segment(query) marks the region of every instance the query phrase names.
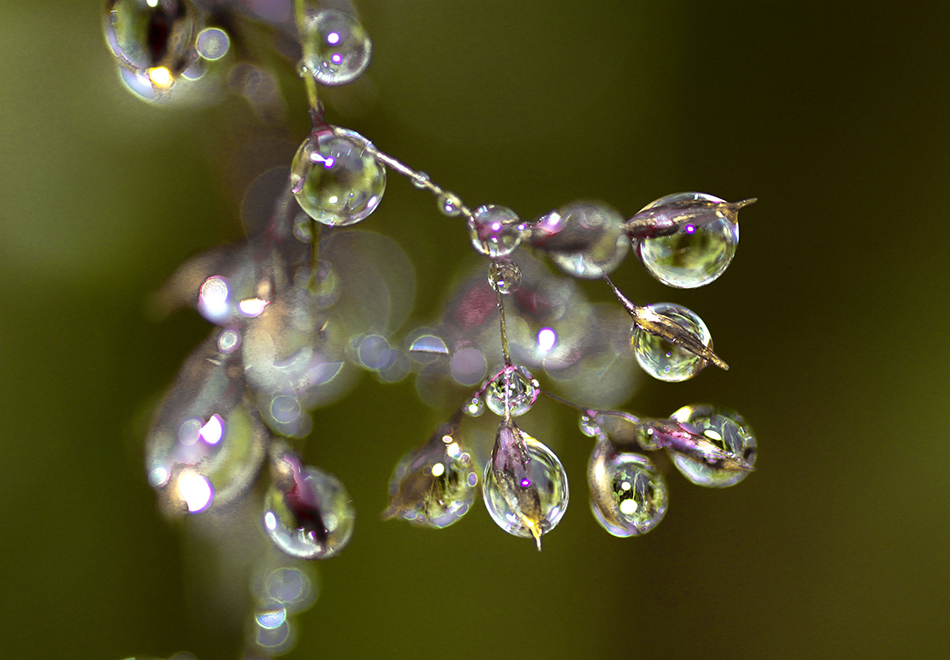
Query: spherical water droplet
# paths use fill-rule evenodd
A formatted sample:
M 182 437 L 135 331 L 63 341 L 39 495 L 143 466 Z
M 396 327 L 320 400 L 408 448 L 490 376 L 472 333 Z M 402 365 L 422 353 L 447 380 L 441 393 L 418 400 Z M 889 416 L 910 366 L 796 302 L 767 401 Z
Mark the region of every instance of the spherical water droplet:
M 439 528 L 444 528 L 456 522 L 469 511 L 475 496 L 477 481 L 477 469 L 472 456 L 459 445 L 457 426 L 450 423 L 442 426 L 426 444 L 406 454 L 396 467 L 389 484 L 390 498 L 389 508 L 383 513 L 384 518 L 399 517 L 418 525 Z
M 427 173 L 423 172 L 418 172 L 418 178 L 411 178 L 411 182 L 413 186 L 419 189 L 426 189 L 426 184 L 430 182 L 430 177 Z
M 223 329 L 218 336 L 217 345 L 220 352 L 224 354 L 231 354 L 240 346 L 241 336 L 239 332 L 232 328 Z
M 574 277 L 594 279 L 611 272 L 622 262 L 630 247 L 630 243 L 624 231 L 622 215 L 602 203 L 574 202 L 544 216 L 531 226 L 530 240 L 532 245 L 545 251 L 558 266 Z
M 668 493 L 664 478 L 646 457 L 635 453 L 618 453 L 608 440 L 600 440 L 592 454 L 588 468 L 588 478 L 591 509 L 598 522 L 612 535 L 623 538 L 647 533 L 661 521 L 667 509 Z
M 277 461 L 278 477 L 265 496 L 264 530 L 277 547 L 292 556 L 305 559 L 322 559 L 336 555 L 348 542 L 353 532 L 354 514 L 349 495 L 340 481 L 332 475 L 314 467 L 302 466 L 300 460 L 290 454 L 284 454 Z
M 469 234 L 472 244 L 479 252 L 492 258 L 506 256 L 515 250 L 521 242 L 526 232 L 526 225 L 510 208 L 494 205 L 483 205 L 474 211 L 468 225 Z
M 494 290 L 506 295 L 514 292 L 521 286 L 522 280 L 522 272 L 517 263 L 506 257 L 499 257 L 491 262 L 488 275 L 489 283 Z
M 485 412 L 485 404 L 484 399 L 480 396 L 474 396 L 465 404 L 464 409 L 465 413 L 473 417 L 479 417 Z
M 441 212 L 448 217 L 455 217 L 459 215 L 461 211 L 462 202 L 457 195 L 450 193 L 446 193 L 439 196 L 437 201 Z
M 296 199 L 303 210 L 317 221 L 330 226 L 348 226 L 363 220 L 377 208 L 385 189 L 386 177 L 385 169 L 364 147 L 364 138 L 348 130 L 347 135 L 339 136 L 326 126 L 314 131 L 302 144 L 294 158 L 291 175 L 291 182 Z
M 351 15 L 334 9 L 327 9 L 317 13 L 304 26 L 302 38 L 304 49 L 304 64 L 318 82 L 324 85 L 332 86 L 346 84 L 358 78 L 369 65 L 372 47 L 370 38 L 361 23 Z
M 535 539 L 540 550 L 542 536 L 557 525 L 565 513 L 569 499 L 567 476 L 557 456 L 547 447 L 512 424 L 503 421 L 497 434 L 491 461 L 486 465 L 482 497 L 494 522 L 505 531 L 513 535 Z
M 604 433 L 601 428 L 594 418 L 587 414 L 582 414 L 579 420 L 579 426 L 582 433 L 588 437 L 596 437 Z
M 524 367 L 516 366 L 510 366 L 503 369 L 491 379 L 485 390 L 484 397 L 488 408 L 497 415 L 504 416 L 507 409 L 514 416 L 520 416 L 527 412 L 533 406 L 539 394 L 537 382 Z
M 757 445 L 754 433 L 744 418 L 736 412 L 727 408 L 709 405 L 690 405 L 677 410 L 670 419 L 693 428 L 729 454 L 740 459 L 749 466 L 754 465 L 757 455 Z M 717 468 L 697 459 L 668 447 L 667 450 L 676 466 L 685 477 L 695 484 L 711 487 L 727 487 L 736 484 L 748 475 L 749 470 L 738 468 Z
M 278 603 L 290 614 L 298 613 L 304 611 L 310 607 L 316 599 L 318 590 L 312 572 L 307 565 L 302 564 L 298 566 L 283 566 L 275 568 L 261 575 L 255 589 L 257 596 L 261 601 Z
M 146 73 L 155 87 L 168 88 L 196 58 L 195 43 L 197 32 L 197 17 L 191 0 L 109 0 L 106 5 L 105 26 L 106 39 L 120 67 L 136 73 Z
M 202 30 L 198 35 L 196 41 L 196 48 L 199 55 L 205 60 L 214 61 L 221 59 L 226 55 L 230 45 L 230 40 L 228 35 L 224 30 L 214 27 L 210 27 Z
M 702 370 L 706 365 L 706 360 L 665 339 L 648 333 L 635 325 L 632 330 L 631 345 L 639 364 L 648 374 L 660 380 L 671 382 L 678 382 L 691 378 Z M 647 307 L 654 312 L 669 318 L 699 339 L 703 343 L 712 349 L 711 335 L 700 317 L 687 308 L 671 303 L 656 303 Z
M 637 255 L 653 277 L 669 286 L 679 288 L 694 288 L 703 286 L 718 278 L 727 268 L 734 256 L 739 239 L 739 226 L 734 212 L 724 200 L 702 193 L 682 193 L 664 197 L 653 202 L 639 213 L 650 210 L 673 217 L 687 213 L 695 216 L 673 234 L 640 239 L 636 243 Z

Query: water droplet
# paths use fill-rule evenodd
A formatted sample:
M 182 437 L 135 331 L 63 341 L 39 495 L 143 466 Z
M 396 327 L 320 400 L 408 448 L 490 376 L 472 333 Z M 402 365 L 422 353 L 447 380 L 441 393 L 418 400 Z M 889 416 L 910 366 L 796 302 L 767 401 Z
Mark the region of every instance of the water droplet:
M 468 223 L 469 236 L 472 244 L 479 252 L 492 258 L 506 256 L 515 250 L 523 239 L 526 232 L 526 225 L 511 209 L 496 205 L 484 205 L 476 209 Z
M 377 371 L 384 369 L 391 364 L 395 357 L 395 354 L 386 338 L 378 334 L 371 333 L 355 341 L 356 345 L 356 354 L 359 364 L 368 370 Z
M 376 209 L 384 193 L 386 181 L 386 170 L 364 147 L 365 139 L 349 130 L 346 135 L 338 136 L 327 126 L 315 130 L 302 144 L 294 157 L 291 174 L 291 182 L 296 199 L 303 210 L 315 220 L 330 226 L 349 226 L 366 218 Z
M 226 55 L 230 45 L 230 41 L 229 37 L 225 31 L 219 28 L 214 27 L 210 27 L 202 30 L 198 35 L 196 41 L 196 48 L 199 55 L 205 60 L 214 61 L 221 59 Z
M 303 30 L 304 64 L 318 83 L 330 86 L 342 85 L 351 82 L 360 76 L 369 65 L 372 47 L 371 41 L 364 27 L 354 16 L 331 8 L 316 13 L 306 24 Z
M 191 0 L 109 0 L 106 5 L 104 27 L 107 41 L 120 67 L 135 74 L 146 74 L 154 88 L 168 89 L 174 81 L 196 58 L 195 44 L 198 24 L 195 10 Z
M 324 559 L 337 554 L 349 541 L 353 531 L 354 513 L 349 495 L 340 481 L 334 476 L 315 467 L 303 466 L 298 457 L 285 452 L 275 462 L 276 477 L 265 498 L 264 527 L 269 538 L 282 550 L 292 556 L 304 559 Z
M 224 354 L 231 354 L 240 346 L 241 336 L 239 332 L 232 328 L 223 329 L 218 336 L 217 345 L 220 352 Z
M 624 230 L 624 222 L 619 213 L 605 204 L 586 202 L 574 202 L 544 216 L 530 227 L 530 242 L 536 247 L 545 251 L 560 268 L 575 277 L 594 279 L 611 272 L 623 261 L 630 247 L 630 242 Z
M 448 355 L 449 350 L 445 343 L 440 337 L 429 334 L 423 334 L 414 340 L 409 347 L 410 352 L 440 354 Z
M 477 480 L 477 469 L 471 455 L 459 444 L 458 421 L 441 426 L 426 444 L 406 454 L 395 469 L 389 484 L 390 498 L 389 508 L 382 514 L 384 518 L 399 517 L 421 526 L 444 528 L 458 521 L 470 508 L 475 496 Z
M 506 257 L 500 257 L 491 261 L 488 277 L 489 283 L 494 290 L 506 295 L 514 292 L 521 286 L 522 280 L 522 272 L 517 263 Z
M 300 566 L 283 566 L 275 568 L 264 574 L 256 589 L 261 601 L 279 603 L 289 614 L 298 613 L 310 608 L 317 596 L 317 590 L 312 572 L 305 564 Z
M 591 509 L 598 522 L 611 534 L 618 537 L 627 537 L 647 533 L 662 520 L 668 505 L 668 493 L 664 478 L 655 468 L 649 459 L 639 454 L 624 452 L 619 454 L 610 442 L 605 439 L 599 441 L 592 454 L 588 468 L 588 479 Z
M 709 405 L 690 405 L 677 410 L 670 419 L 684 425 L 689 425 L 694 432 L 699 433 L 716 446 L 730 455 L 739 459 L 748 466 L 753 466 L 757 456 L 757 445 L 754 433 L 744 418 L 736 412 L 727 408 Z M 685 453 L 677 451 L 671 447 L 666 448 L 678 470 L 692 482 L 699 485 L 711 487 L 727 487 L 736 484 L 748 475 L 749 470 L 731 465 L 721 466 L 711 465 L 707 462 Z
M 464 410 L 467 415 L 474 417 L 479 417 L 485 412 L 485 404 L 484 399 L 480 396 L 474 396 L 464 405 Z
M 671 382 L 679 382 L 693 377 L 703 369 L 707 363 L 704 359 L 663 338 L 650 334 L 635 325 L 632 330 L 631 345 L 638 362 L 647 373 L 660 380 Z M 711 336 L 705 324 L 700 317 L 687 308 L 671 303 L 657 303 L 647 306 L 647 309 L 672 320 L 694 336 L 711 349 L 712 345 Z
M 462 202 L 458 196 L 452 193 L 446 193 L 439 196 L 437 201 L 440 211 L 445 215 L 449 217 L 455 217 L 459 215 L 461 211 Z
M 485 467 L 483 494 L 485 505 L 496 524 L 509 534 L 534 539 L 540 551 L 541 537 L 557 525 L 565 513 L 569 499 L 567 476 L 557 456 L 547 447 L 511 423 L 503 420 L 498 430 L 491 460 Z
M 749 201 L 732 204 L 713 196 L 701 193 L 679 193 L 656 200 L 631 219 L 630 223 L 646 218 L 660 226 L 670 226 L 671 234 L 636 239 L 636 252 L 641 261 L 653 277 L 669 286 L 679 288 L 694 288 L 703 286 L 717 279 L 727 268 L 734 256 L 739 239 L 737 211 Z
M 419 189 L 425 189 L 427 184 L 430 182 L 430 177 L 427 173 L 423 172 L 417 172 L 418 177 L 411 178 L 411 182 L 413 186 Z
M 603 432 L 599 424 L 589 414 L 582 414 L 579 420 L 579 426 L 581 431 L 585 436 L 593 438 L 604 433 Z
M 492 378 L 486 387 L 484 395 L 485 401 L 489 409 L 497 415 L 504 416 L 507 410 L 514 416 L 520 416 L 527 412 L 533 406 L 539 394 L 537 382 L 525 368 L 520 366 L 510 366 L 504 368 Z

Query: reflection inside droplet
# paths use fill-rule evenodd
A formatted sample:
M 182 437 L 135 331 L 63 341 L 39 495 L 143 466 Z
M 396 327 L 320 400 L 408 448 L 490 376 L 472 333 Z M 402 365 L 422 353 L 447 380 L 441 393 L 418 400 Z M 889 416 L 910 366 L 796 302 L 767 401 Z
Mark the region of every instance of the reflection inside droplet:
M 537 338 L 538 348 L 541 353 L 548 353 L 552 351 L 557 342 L 557 335 L 556 331 L 548 327 L 544 327 L 538 333 Z
M 185 469 L 179 476 L 177 486 L 178 492 L 188 509 L 189 513 L 199 513 L 207 509 L 212 502 L 214 493 L 210 482 L 207 478 L 190 469 Z
M 433 335 L 423 335 L 418 338 L 410 345 L 409 350 L 412 352 L 434 353 L 441 354 L 448 354 L 448 348 L 442 339 Z

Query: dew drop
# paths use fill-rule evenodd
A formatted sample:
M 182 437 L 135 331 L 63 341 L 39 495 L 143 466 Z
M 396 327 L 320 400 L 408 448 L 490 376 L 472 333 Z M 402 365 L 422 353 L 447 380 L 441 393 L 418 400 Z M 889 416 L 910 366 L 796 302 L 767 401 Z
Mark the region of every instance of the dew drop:
M 461 212 L 462 203 L 458 196 L 451 193 L 446 193 L 439 196 L 437 200 L 440 212 L 449 217 L 457 217 Z
M 591 509 L 597 522 L 612 535 L 623 538 L 647 533 L 661 521 L 666 512 L 668 504 L 668 492 L 664 478 L 655 468 L 649 459 L 639 454 L 626 452 L 618 453 L 607 439 L 599 441 L 592 454 L 588 468 L 588 480 Z
M 196 58 L 195 45 L 198 23 L 192 0 L 109 0 L 106 5 L 104 24 L 106 39 L 119 66 L 136 74 L 145 74 L 150 78 L 153 87 L 169 88 L 175 80 Z
M 366 218 L 376 209 L 384 193 L 386 181 L 386 170 L 365 148 L 365 139 L 351 131 L 346 131 L 347 135 L 337 135 L 329 128 L 324 126 L 315 130 L 301 145 L 293 161 L 291 176 L 292 189 L 301 208 L 316 221 L 329 226 L 349 226 Z
M 522 241 L 526 232 L 526 225 L 510 208 L 494 205 L 483 205 L 476 209 L 469 221 L 468 227 L 471 243 L 482 254 L 494 258 L 508 255 L 515 250 Z
M 196 48 L 199 55 L 204 59 L 210 61 L 215 61 L 224 57 L 229 49 L 230 45 L 230 39 L 226 32 L 219 28 L 211 27 L 202 30 L 198 35 L 196 41 Z
M 707 365 L 706 360 L 663 338 L 649 333 L 635 325 L 632 330 L 631 345 L 638 362 L 645 371 L 655 378 L 669 382 L 679 382 L 693 377 Z M 655 313 L 671 319 L 711 349 L 712 345 L 711 336 L 705 324 L 700 317 L 685 307 L 671 303 L 656 303 L 646 307 Z
M 612 271 L 623 261 L 631 245 L 625 233 L 623 217 L 616 211 L 603 203 L 574 202 L 544 216 L 530 227 L 530 241 L 532 245 L 545 251 L 560 268 L 574 277 L 594 279 Z
M 317 82 L 329 86 L 343 85 L 353 81 L 361 75 L 369 65 L 372 48 L 371 40 L 362 24 L 350 14 L 335 9 L 327 9 L 319 12 L 310 19 L 304 28 L 302 38 L 304 49 L 303 65 L 310 71 Z
M 504 368 L 492 378 L 486 387 L 484 394 L 485 402 L 491 411 L 500 416 L 504 416 L 507 410 L 513 416 L 519 416 L 528 412 L 539 396 L 538 383 L 524 367 L 518 366 L 510 366 Z
M 506 295 L 512 293 L 521 287 L 522 279 L 522 272 L 517 263 L 506 257 L 500 257 L 493 260 L 489 267 L 488 281 L 493 290 Z
M 688 425 L 729 455 L 736 457 L 748 466 L 753 466 L 757 456 L 757 445 L 755 436 L 750 426 L 740 414 L 728 408 L 709 405 L 690 405 L 679 409 L 669 418 L 684 425 Z M 713 465 L 667 446 L 667 451 L 679 471 L 689 480 L 698 485 L 721 488 L 731 486 L 741 481 L 749 474 L 749 470 L 731 466 L 719 466 Z
M 464 410 L 467 415 L 474 417 L 479 417 L 485 412 L 485 404 L 484 399 L 480 396 L 474 396 L 464 405 Z

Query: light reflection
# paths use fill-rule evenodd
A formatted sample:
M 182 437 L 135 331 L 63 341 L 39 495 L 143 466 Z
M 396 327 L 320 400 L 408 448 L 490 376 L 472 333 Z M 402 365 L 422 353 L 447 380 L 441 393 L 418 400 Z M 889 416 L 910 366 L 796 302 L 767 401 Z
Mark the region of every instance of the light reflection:
M 549 327 L 545 327 L 538 332 L 537 339 L 538 347 L 541 352 L 546 354 L 552 351 L 557 342 L 557 335 L 556 331 Z
M 213 276 L 206 279 L 199 289 L 198 310 L 203 316 L 213 323 L 218 323 L 227 319 L 229 315 L 228 301 L 229 295 L 227 280 L 219 276 Z
M 154 86 L 161 89 L 167 89 L 171 87 L 174 81 L 171 72 L 165 67 L 153 67 L 148 69 L 147 73 L 149 78 Z
M 255 318 L 261 315 L 264 311 L 269 303 L 265 300 L 258 298 L 249 298 L 241 301 L 238 306 L 242 314 L 246 317 Z
M 286 621 L 287 613 L 284 607 L 280 606 L 275 606 L 260 610 L 255 615 L 256 622 L 259 626 L 266 629 L 276 629 Z
M 201 427 L 200 435 L 206 443 L 213 445 L 217 444 L 224 437 L 224 422 L 220 415 L 214 413 L 207 423 Z
M 194 514 L 203 512 L 211 505 L 214 494 L 212 486 L 209 480 L 193 470 L 186 469 L 178 476 L 177 489 L 189 512 Z
M 434 335 L 426 335 L 419 336 L 410 346 L 408 351 L 413 352 L 417 352 L 443 354 L 448 354 L 448 348 L 442 339 Z

